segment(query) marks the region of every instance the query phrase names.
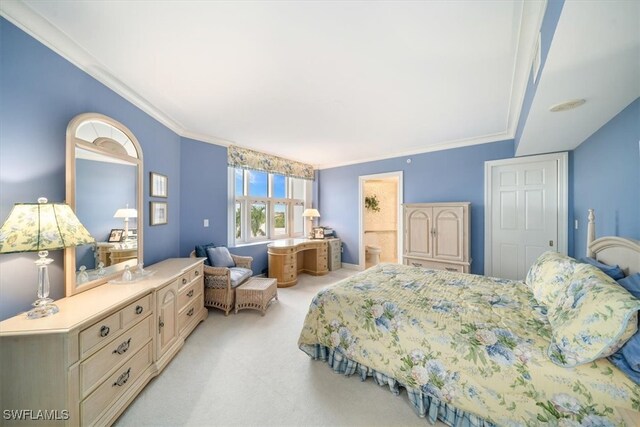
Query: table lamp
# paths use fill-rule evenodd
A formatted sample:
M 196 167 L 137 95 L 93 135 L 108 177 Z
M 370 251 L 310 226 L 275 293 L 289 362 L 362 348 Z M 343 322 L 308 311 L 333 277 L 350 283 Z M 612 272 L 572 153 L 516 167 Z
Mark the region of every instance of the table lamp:
M 129 218 L 137 218 L 137 210 L 132 208 L 128 208 L 128 205 L 126 205 L 126 208 L 121 208 L 116 211 L 113 218 L 124 218 L 125 229 L 124 236 L 124 240 L 126 241 L 130 240 L 129 235 L 129 230 L 128 226 Z
M 91 243 L 95 240 L 80 222 L 70 207 L 65 203 L 48 203 L 47 198 L 39 198 L 37 203 L 16 203 L 0 230 L 0 253 L 38 252 L 39 259 L 34 262 L 38 268 L 38 298 L 33 304 L 34 308 L 27 312 L 27 318 L 34 319 L 49 316 L 58 312 L 58 308 L 48 296 L 50 291 L 48 265 L 54 260 L 47 258 L 49 250 L 56 250 Z
M 308 233 L 309 238 L 313 238 L 313 222 L 314 218 L 319 218 L 320 214 L 318 210 L 316 209 L 310 208 L 312 209 L 307 209 L 303 212 L 302 216 L 308 219 L 309 222 L 309 226 Z

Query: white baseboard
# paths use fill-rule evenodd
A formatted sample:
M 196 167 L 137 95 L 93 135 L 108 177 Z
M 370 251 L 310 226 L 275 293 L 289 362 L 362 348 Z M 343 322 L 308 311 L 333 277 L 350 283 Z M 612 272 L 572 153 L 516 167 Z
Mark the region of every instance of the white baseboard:
M 363 271 L 363 269 L 359 264 L 355 264 L 345 263 L 343 261 L 342 266 L 343 268 L 353 270 L 359 271 Z

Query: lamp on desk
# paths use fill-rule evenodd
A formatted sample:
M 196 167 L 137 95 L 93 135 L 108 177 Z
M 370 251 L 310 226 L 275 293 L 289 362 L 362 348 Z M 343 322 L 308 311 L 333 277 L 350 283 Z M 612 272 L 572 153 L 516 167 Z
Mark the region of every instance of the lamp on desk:
M 124 218 L 125 229 L 124 236 L 124 240 L 126 241 L 130 240 L 129 235 L 129 231 L 128 226 L 129 218 L 137 218 L 137 210 L 132 208 L 128 208 L 128 205 L 126 205 L 126 208 L 121 208 L 116 211 L 113 218 Z
M 64 203 L 48 203 L 47 198 L 39 198 L 37 203 L 16 203 L 0 230 L 0 253 L 37 252 L 40 258 L 34 262 L 38 268 L 38 299 L 32 304 L 34 308 L 27 312 L 27 317 L 33 319 L 49 316 L 58 312 L 58 308 L 48 296 L 50 291 L 48 265 L 54 260 L 47 258 L 49 250 L 56 250 L 95 242 L 95 240 L 80 222 L 70 207 Z
M 309 223 L 308 234 L 309 238 L 313 238 L 313 222 L 314 218 L 319 218 L 320 214 L 318 210 L 316 209 L 310 208 L 312 209 L 307 209 L 303 212 L 302 216 L 308 219 Z

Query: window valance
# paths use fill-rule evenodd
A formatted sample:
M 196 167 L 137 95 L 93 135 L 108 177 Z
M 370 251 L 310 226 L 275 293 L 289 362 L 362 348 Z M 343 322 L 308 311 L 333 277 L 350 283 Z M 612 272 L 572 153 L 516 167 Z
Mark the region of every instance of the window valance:
M 228 165 L 233 167 L 256 170 L 310 180 L 314 180 L 314 171 L 312 166 L 310 165 L 263 153 L 232 145 L 228 147 Z

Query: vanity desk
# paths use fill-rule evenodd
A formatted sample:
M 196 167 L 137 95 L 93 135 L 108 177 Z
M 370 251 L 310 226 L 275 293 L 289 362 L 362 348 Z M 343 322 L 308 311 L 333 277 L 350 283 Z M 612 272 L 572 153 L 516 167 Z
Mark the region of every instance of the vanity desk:
M 98 262 L 102 262 L 104 266 L 116 265 L 121 262 L 137 258 L 137 242 L 128 243 L 120 243 L 98 242 L 96 244 L 96 255 L 97 259 L 96 266 Z
M 267 246 L 268 258 L 268 266 L 269 278 L 277 278 L 277 286 L 281 288 L 293 286 L 297 283 L 297 277 L 298 273 L 302 272 L 314 275 L 324 275 L 328 273 L 327 241 L 322 239 L 284 239 L 273 242 Z
M 57 411 L 58 421 L 51 424 L 68 426 L 111 425 L 150 380 L 158 375 L 184 344 L 186 338 L 209 313 L 204 305 L 203 259 L 175 258 L 166 260 L 146 268 L 150 275 L 140 280 L 124 284 L 107 283 L 84 292 L 55 301 L 60 312 L 52 316 L 29 321 L 23 314 L 0 322 L 0 390 L 2 410 Z M 20 421 L 5 420 L 7 426 L 34 423 L 29 419 Z

